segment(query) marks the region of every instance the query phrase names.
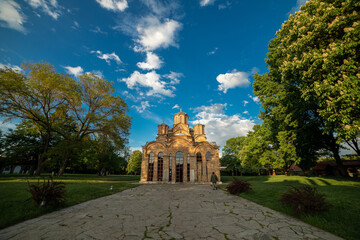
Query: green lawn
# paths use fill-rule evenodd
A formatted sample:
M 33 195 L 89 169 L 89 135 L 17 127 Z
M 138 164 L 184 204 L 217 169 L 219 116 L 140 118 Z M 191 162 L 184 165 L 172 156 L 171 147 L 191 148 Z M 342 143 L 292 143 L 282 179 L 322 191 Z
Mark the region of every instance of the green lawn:
M 54 177 L 54 181 L 63 181 L 66 185 L 66 200 L 62 206 L 57 208 L 49 207 L 37 208 L 31 200 L 29 200 L 30 194 L 28 191 L 28 180 L 32 183 L 38 183 L 38 177 L 30 177 L 26 175 L 0 175 L 0 210 L 1 214 L 0 221 L 0 229 L 31 218 L 65 207 L 71 206 L 79 203 L 125 190 L 131 188 L 138 186 L 130 183 L 139 182 L 139 176 L 131 176 L 115 175 L 105 176 L 77 174 L 67 174 L 61 177 Z M 113 186 L 113 190 L 109 190 L 111 185 Z
M 360 219 L 360 181 L 354 181 L 337 178 L 306 177 L 300 176 L 286 176 L 281 175 L 277 176 L 264 176 L 242 177 L 238 177 L 246 180 L 250 182 L 253 190 L 245 194 L 239 195 L 244 198 L 270 208 L 298 218 L 312 225 L 325 230 L 346 239 L 359 239 Z M 332 206 L 331 211 L 312 216 L 306 215 L 298 217 L 292 212 L 291 208 L 281 204 L 280 200 L 283 193 L 285 193 L 290 186 L 299 186 L 304 184 L 309 185 L 316 186 L 320 193 L 326 194 L 326 199 Z M 225 176 L 221 178 L 223 182 L 228 182 L 232 181 L 232 177 Z M 221 188 L 225 189 L 224 184 Z

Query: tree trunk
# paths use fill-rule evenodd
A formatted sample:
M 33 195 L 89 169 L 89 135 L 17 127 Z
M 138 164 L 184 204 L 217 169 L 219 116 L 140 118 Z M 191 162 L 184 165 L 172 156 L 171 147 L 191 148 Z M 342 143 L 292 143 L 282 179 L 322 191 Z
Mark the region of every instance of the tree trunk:
M 37 168 L 35 174 L 36 176 L 40 176 L 40 174 L 42 169 L 42 165 L 45 159 L 46 155 L 46 154 L 48 150 L 50 139 L 50 133 L 49 131 L 45 137 L 44 135 L 43 144 L 43 150 L 41 154 L 40 153 L 38 157 L 38 161 Z
M 65 170 L 68 160 L 68 158 L 64 158 L 66 159 L 63 161 L 61 166 L 58 172 L 58 176 L 62 176 Z
M 340 156 L 339 154 L 340 146 L 337 142 L 336 144 L 336 138 L 332 135 L 330 135 L 330 149 L 333 154 L 334 159 L 335 158 L 339 172 L 342 177 L 349 177 L 349 176 L 344 166 Z
M 10 174 L 13 174 L 14 172 L 14 170 L 16 166 L 15 165 L 11 165 L 10 172 Z
M 29 174 L 30 176 L 34 175 L 34 167 L 35 166 L 31 165 L 29 170 Z

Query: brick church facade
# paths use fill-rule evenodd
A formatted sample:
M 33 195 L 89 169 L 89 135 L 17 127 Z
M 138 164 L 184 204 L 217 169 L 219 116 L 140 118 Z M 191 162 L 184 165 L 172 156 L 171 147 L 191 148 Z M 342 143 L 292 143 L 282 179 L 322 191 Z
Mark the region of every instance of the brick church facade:
M 196 124 L 194 128 L 190 128 L 188 122 L 188 115 L 180 110 L 180 112 L 174 115 L 174 123 L 172 128 L 163 123 L 158 126 L 158 133 L 155 141 L 148 142 L 142 148 L 142 153 L 141 178 L 140 182 L 151 182 L 174 183 L 182 182 L 187 183 L 205 183 L 210 182 L 210 177 L 213 171 L 220 179 L 219 147 L 213 142 L 208 142 L 205 133 L 205 126 L 201 124 Z

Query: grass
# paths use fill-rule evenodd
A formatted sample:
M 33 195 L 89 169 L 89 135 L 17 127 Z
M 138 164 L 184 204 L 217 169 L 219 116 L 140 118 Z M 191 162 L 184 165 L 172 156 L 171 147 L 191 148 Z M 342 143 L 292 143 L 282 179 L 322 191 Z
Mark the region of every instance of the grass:
M 307 177 L 301 176 L 289 176 L 280 175 L 276 176 L 263 176 L 237 177 L 246 180 L 250 182 L 253 190 L 245 194 L 239 195 L 244 198 L 275 210 L 292 216 L 312 225 L 349 240 L 359 239 L 360 219 L 360 206 L 359 202 L 360 196 L 360 181 L 354 181 L 345 179 L 337 178 Z M 326 201 L 332 205 L 330 211 L 314 215 L 308 215 L 296 216 L 290 207 L 284 205 L 280 202 L 281 196 L 284 193 L 292 186 L 300 186 L 305 185 L 317 186 L 319 193 L 326 194 Z M 232 177 L 225 176 L 221 178 L 223 182 L 228 182 L 232 181 Z M 221 187 L 225 190 L 225 185 Z
M 139 182 L 139 176 L 135 176 L 115 175 L 105 176 L 78 174 L 65 174 L 64 176 L 58 177 L 54 177 L 54 181 L 63 181 L 66 185 L 66 199 L 63 205 L 57 208 L 49 206 L 46 206 L 38 209 L 30 199 L 30 194 L 28 191 L 28 185 L 27 180 L 31 183 L 37 183 L 39 178 L 26 175 L 0 175 L 0 210 L 1 214 L 0 221 L 0 229 L 37 216 L 77 204 L 86 201 L 118 192 L 138 186 L 130 183 Z M 110 186 L 113 186 L 113 190 L 110 190 Z M 42 182 L 42 178 L 40 178 L 40 182 Z

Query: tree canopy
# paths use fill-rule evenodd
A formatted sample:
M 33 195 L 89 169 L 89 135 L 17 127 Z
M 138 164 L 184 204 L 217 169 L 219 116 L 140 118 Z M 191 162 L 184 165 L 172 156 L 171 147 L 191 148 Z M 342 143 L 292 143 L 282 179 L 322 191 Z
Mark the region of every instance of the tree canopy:
M 57 152 L 62 156 L 62 166 L 59 173 L 63 170 L 74 151 L 74 147 L 86 137 L 94 139 L 101 135 L 106 136 L 116 149 L 125 149 L 128 134 L 131 123 L 130 118 L 127 114 L 127 105 L 121 97 L 114 95 L 114 88 L 111 82 L 86 72 L 75 79 L 66 74 L 58 73 L 51 64 L 44 62 L 36 63 L 22 63 L 23 73 L 9 68 L 0 69 L 0 115 L 8 119 L 20 119 L 26 122 L 36 129 L 41 141 L 36 174 L 40 174 L 43 163 L 48 157 L 49 147 L 53 147 L 52 156 L 57 150 L 50 144 L 52 140 L 60 146 Z

